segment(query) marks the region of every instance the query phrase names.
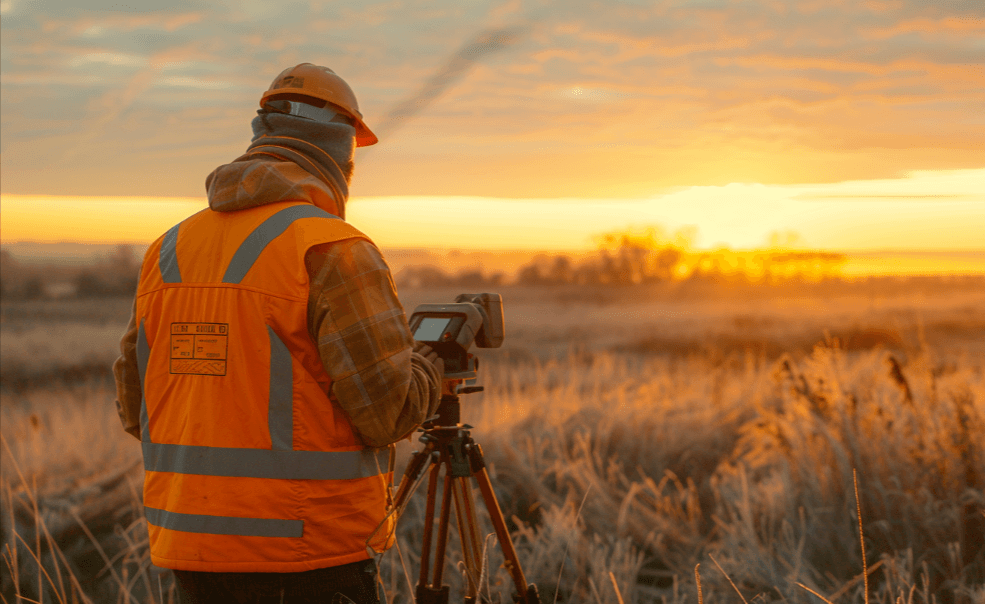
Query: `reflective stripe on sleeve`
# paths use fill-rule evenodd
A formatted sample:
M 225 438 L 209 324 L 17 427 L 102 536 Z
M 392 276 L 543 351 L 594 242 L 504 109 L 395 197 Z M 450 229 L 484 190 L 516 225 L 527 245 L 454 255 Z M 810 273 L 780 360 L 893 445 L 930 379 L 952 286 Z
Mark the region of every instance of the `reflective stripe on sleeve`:
M 159 266 L 162 276 L 162 280 L 166 283 L 180 283 L 182 281 L 177 257 L 176 248 L 180 223 L 168 230 L 163 239 L 159 252 Z
M 283 479 L 336 480 L 365 478 L 379 475 L 388 472 L 388 449 L 352 451 L 283 451 L 263 449 L 213 447 L 156 443 L 142 442 L 145 471 L 168 472 L 211 476 Z
M 236 251 L 222 279 L 223 283 L 240 283 L 254 264 L 266 246 L 277 237 L 285 232 L 294 221 L 302 218 L 317 217 L 333 219 L 339 218 L 312 205 L 304 204 L 288 207 L 279 211 L 268 218 L 251 233 L 247 237 Z
M 299 538 L 303 537 L 303 520 L 232 517 L 178 513 L 145 506 L 145 514 L 149 524 L 171 530 L 204 534 L 271 537 Z
M 267 326 L 270 343 L 270 381 L 269 388 L 268 421 L 271 442 L 273 450 L 289 451 L 293 449 L 293 382 L 292 357 L 287 347 L 269 325 Z
M 144 325 L 144 319 L 141 319 L 138 331 L 136 352 L 141 391 L 141 408 L 140 412 L 141 438 L 142 442 L 150 442 L 149 429 L 149 423 L 146 396 L 146 377 L 150 351 L 146 336 Z

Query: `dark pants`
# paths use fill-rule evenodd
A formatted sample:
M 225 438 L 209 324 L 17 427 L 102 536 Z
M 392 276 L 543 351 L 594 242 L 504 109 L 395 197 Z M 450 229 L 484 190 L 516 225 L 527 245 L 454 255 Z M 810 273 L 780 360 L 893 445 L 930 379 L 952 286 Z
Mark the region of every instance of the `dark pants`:
M 376 567 L 374 561 L 369 560 L 344 565 L 302 572 L 288 573 L 253 573 L 174 571 L 179 604 L 350 604 L 380 604 Z

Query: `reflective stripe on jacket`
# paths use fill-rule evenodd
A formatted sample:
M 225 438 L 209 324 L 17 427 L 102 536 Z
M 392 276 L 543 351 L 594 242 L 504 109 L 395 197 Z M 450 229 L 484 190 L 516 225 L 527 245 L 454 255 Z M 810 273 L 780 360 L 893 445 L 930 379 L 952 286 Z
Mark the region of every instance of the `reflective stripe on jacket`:
M 368 559 L 367 542 L 384 518 L 387 503 L 388 449 L 366 449 L 355 435 L 347 418 L 328 398 L 330 382 L 307 328 L 308 277 L 303 260 L 311 246 L 365 236 L 348 224 L 309 203 L 279 202 L 236 212 L 200 211 L 167 232 L 151 246 L 144 258 L 136 300 L 138 332 L 137 354 L 142 386 L 141 433 L 145 470 L 144 500 L 153 564 L 166 568 L 218 572 L 296 572 Z M 378 552 L 386 548 L 392 526 L 387 521 L 370 543 Z

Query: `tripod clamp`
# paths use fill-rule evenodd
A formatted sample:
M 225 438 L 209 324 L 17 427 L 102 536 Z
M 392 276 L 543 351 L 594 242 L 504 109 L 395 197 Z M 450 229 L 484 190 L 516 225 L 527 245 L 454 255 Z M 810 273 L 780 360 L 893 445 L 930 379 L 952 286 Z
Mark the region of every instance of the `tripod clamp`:
M 541 604 L 536 585 L 527 583 L 486 468 L 481 447 L 471 436 L 472 426 L 460 423 L 460 395 L 442 395 L 437 415 L 425 422 L 420 440 L 424 445 L 424 449 L 413 454 L 394 498 L 395 509 L 402 509 L 424 471 L 429 470 L 424 530 L 419 580 L 416 589 L 416 604 L 448 604 L 449 586 L 442 583 L 451 509 L 454 502 L 465 565 L 467 581 L 465 603 L 474 604 L 478 601 L 480 584 L 483 572 L 483 540 L 470 479 L 474 479 L 489 513 L 498 542 L 504 556 L 504 565 L 512 578 L 516 589 L 513 600 L 518 604 Z M 439 477 L 442 467 L 444 472 L 433 568 L 431 564 L 431 552 L 434 533 Z

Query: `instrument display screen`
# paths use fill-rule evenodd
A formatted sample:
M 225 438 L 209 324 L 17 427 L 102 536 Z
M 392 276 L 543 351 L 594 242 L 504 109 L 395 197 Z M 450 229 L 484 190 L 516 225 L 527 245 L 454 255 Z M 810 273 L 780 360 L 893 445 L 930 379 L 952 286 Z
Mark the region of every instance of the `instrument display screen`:
M 414 339 L 419 341 L 430 342 L 435 342 L 439 341 L 443 333 L 452 319 L 449 317 L 426 317 L 421 320 L 414 334 Z

